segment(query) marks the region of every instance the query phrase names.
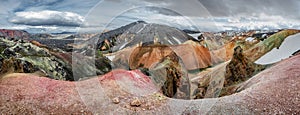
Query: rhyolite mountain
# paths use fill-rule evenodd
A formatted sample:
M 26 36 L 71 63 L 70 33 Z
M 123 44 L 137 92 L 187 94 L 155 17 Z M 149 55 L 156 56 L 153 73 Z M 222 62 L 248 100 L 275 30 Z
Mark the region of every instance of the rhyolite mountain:
M 26 39 L 30 38 L 30 34 L 27 32 L 23 30 L 14 30 L 4 29 L 0 29 L 0 36 L 3 37 L 17 39 Z
M 130 47 L 138 45 L 160 44 L 170 45 L 174 45 L 184 43 L 185 41 L 192 40 L 197 41 L 197 39 L 195 39 L 191 36 L 190 36 L 185 32 L 174 27 L 172 27 L 165 25 L 150 23 L 149 23 L 142 21 L 137 21 L 121 27 L 101 34 L 101 35 L 97 36 L 98 38 L 96 47 L 101 50 L 109 50 L 113 52 L 123 49 L 127 47 Z M 95 38 L 93 38 L 92 40 L 93 42 L 90 43 L 95 43 Z

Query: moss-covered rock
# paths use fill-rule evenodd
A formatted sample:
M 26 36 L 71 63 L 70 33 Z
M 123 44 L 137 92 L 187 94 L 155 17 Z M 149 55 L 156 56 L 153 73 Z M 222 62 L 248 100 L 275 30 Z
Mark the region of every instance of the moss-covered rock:
M 272 50 L 274 48 L 279 48 L 280 46 L 287 37 L 295 34 L 300 33 L 300 30 L 297 30 L 289 29 L 287 30 L 283 30 L 279 32 L 272 35 L 263 41 L 260 42 L 256 44 L 250 48 L 246 50 L 245 49 L 244 55 L 249 59 L 254 62 L 255 61 L 261 57 L 265 54 Z
M 0 70 L 0 76 L 3 75 L 13 73 L 31 73 L 35 72 L 39 70 L 39 68 L 38 68 L 32 64 L 30 62 L 19 59 L 17 59 L 12 57 L 8 59 L 0 59 L 1 62 L 0 67 L 1 67 Z
M 61 50 L 54 50 L 49 48 L 44 45 L 39 45 L 39 43 L 32 42 L 21 40 L 12 40 L 7 39 L 3 38 L 0 41 L 0 48 L 3 49 L 0 53 L 2 60 L 19 60 L 11 64 L 10 61 L 6 61 L 4 65 L 2 63 L 5 61 L 1 61 L 0 66 L 3 70 L 2 73 L 5 74 L 5 70 L 7 72 L 11 71 L 12 72 L 16 72 L 33 73 L 35 69 L 31 71 L 26 71 L 23 69 L 32 69 L 26 67 L 22 68 L 16 65 L 24 65 L 23 63 L 29 64 L 33 66 L 50 78 L 60 80 L 77 80 L 80 78 L 74 78 L 73 74 L 86 73 L 91 73 L 96 72 L 96 74 L 89 75 L 92 76 L 108 73 L 111 70 L 110 61 L 101 55 L 97 56 L 96 59 L 89 57 L 85 56 L 81 56 L 81 58 L 77 61 L 85 62 L 85 60 L 89 60 L 89 61 L 93 60 L 93 63 L 89 63 L 88 65 L 74 65 L 81 68 L 80 70 L 73 70 L 72 65 L 72 58 L 76 63 L 76 59 L 72 57 L 72 53 L 68 53 Z M 9 65 L 15 67 L 19 68 L 21 69 L 6 70 L 2 68 Z M 84 74 L 84 77 L 89 77 L 88 74 Z

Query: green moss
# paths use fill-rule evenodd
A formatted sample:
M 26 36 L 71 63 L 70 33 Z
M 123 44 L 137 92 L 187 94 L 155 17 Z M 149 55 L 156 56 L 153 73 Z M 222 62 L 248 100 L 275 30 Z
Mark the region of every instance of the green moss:
M 62 65 L 58 63 L 60 62 L 54 61 L 53 61 L 52 57 L 47 57 L 31 56 L 25 56 L 27 57 L 23 57 L 19 59 L 27 61 L 31 63 L 40 69 L 44 70 L 49 77 L 54 79 L 61 80 L 66 80 L 67 73 L 66 72 L 63 68 L 64 67 L 58 65 Z
M 248 50 L 245 53 L 251 61 L 255 61 L 265 54 L 272 50 L 274 47 L 279 48 L 280 46 L 283 42 L 288 36 L 293 35 L 300 32 L 299 30 L 284 30 L 279 32 L 275 34 L 274 34 L 263 41 L 260 42 L 256 44 Z
M 96 50 L 97 54 L 96 52 L 96 58 L 103 57 L 103 55 L 102 51 L 98 50 Z

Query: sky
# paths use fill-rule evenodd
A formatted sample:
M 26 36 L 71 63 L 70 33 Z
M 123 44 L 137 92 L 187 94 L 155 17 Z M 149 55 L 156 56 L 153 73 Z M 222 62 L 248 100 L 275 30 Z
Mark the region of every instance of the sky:
M 143 20 L 149 23 L 155 23 L 167 25 L 182 29 L 186 29 L 204 31 L 244 30 L 261 29 L 265 30 L 291 28 L 300 29 L 300 0 L 0 0 L 0 28 L 5 29 L 21 29 L 33 33 L 49 33 L 72 32 L 100 32 L 117 28 L 132 22 L 140 20 Z

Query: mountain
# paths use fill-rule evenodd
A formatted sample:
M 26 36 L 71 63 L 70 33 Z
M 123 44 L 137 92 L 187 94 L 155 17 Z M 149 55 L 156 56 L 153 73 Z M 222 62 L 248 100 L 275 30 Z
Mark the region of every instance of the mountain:
M 7 38 L 23 39 L 27 39 L 31 36 L 30 35 L 27 31 L 21 30 L 12 30 L 4 29 L 0 29 L 0 36 Z
M 117 51 L 123 49 L 127 47 L 131 47 L 139 44 L 141 45 L 158 44 L 162 44 L 171 45 L 180 44 L 188 40 L 196 40 L 185 32 L 176 28 L 164 25 L 157 24 L 151 23 L 147 23 L 143 21 L 137 21 L 108 32 L 102 34 L 98 36 L 97 44 L 97 48 L 102 50 L 106 50 Z M 94 39 L 91 41 L 95 41 L 95 37 Z

